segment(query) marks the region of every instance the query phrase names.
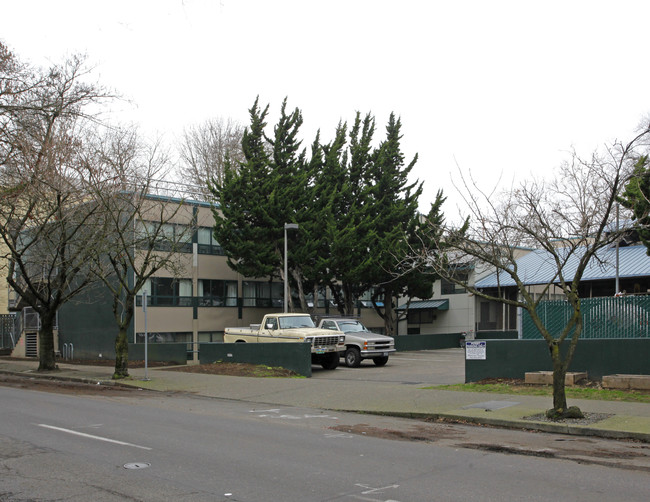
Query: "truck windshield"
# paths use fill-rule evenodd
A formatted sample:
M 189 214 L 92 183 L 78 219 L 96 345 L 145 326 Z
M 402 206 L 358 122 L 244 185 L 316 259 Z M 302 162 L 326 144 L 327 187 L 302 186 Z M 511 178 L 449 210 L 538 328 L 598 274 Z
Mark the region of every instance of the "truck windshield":
M 280 328 L 284 329 L 293 328 L 311 327 L 315 327 L 314 323 L 310 316 L 306 315 L 304 316 L 300 316 L 280 317 L 279 322 Z
M 339 329 L 344 332 L 356 332 L 367 331 L 364 325 L 357 321 L 339 321 Z

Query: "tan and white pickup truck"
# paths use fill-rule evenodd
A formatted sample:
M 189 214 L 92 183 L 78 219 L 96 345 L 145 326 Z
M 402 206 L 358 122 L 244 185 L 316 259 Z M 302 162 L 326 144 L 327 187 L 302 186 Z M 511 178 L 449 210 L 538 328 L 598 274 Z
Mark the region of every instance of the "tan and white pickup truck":
M 375 365 L 380 367 L 385 365 L 388 361 L 390 355 L 396 351 L 393 337 L 370 332 L 358 319 L 335 318 L 322 318 L 319 324 L 319 327 L 332 330 L 345 332 L 345 348 L 340 354 L 344 359 L 346 366 L 354 368 L 359 367 L 362 359 L 372 359 Z
M 225 327 L 224 332 L 224 343 L 259 343 L 292 342 L 311 343 L 312 363 L 321 365 L 325 369 L 335 369 L 339 362 L 339 351 L 345 350 L 345 336 L 343 332 L 317 328 L 309 314 L 277 313 L 264 315 L 261 325 L 253 325 L 249 328 L 243 327 Z

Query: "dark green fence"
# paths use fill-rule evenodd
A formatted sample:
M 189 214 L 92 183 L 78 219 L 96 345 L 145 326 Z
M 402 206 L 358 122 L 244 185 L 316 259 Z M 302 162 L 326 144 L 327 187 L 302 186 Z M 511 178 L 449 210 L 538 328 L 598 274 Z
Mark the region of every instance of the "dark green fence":
M 581 339 L 640 338 L 650 338 L 650 296 L 646 295 L 581 299 L 581 308 L 583 319 L 583 330 L 581 334 Z M 566 301 L 543 301 L 538 305 L 537 312 L 545 326 L 553 336 L 558 336 L 567 324 L 572 314 L 573 310 Z M 523 311 L 522 322 L 522 339 L 542 339 L 541 334 L 532 321 L 528 312 Z
M 199 360 L 201 364 L 208 364 L 218 362 L 235 362 L 255 364 L 261 364 L 273 367 L 280 367 L 294 371 L 299 374 L 308 377 L 312 377 L 311 350 L 310 344 L 298 343 L 201 343 L 199 350 Z
M 177 365 L 183 365 L 187 363 L 187 343 L 147 343 L 147 360 L 153 362 L 160 362 L 173 363 Z M 131 361 L 144 361 L 144 343 L 129 343 L 128 348 L 128 356 Z M 111 354 L 113 359 L 115 356 L 114 350 Z
M 451 348 L 460 346 L 460 333 L 453 333 L 451 334 L 432 334 L 410 335 L 401 335 L 394 337 L 395 341 L 395 347 L 397 351 L 406 351 L 429 350 Z
M 474 382 L 489 378 L 514 378 L 523 379 L 526 372 L 551 371 L 552 365 L 548 347 L 544 340 L 487 340 L 486 345 L 486 359 L 465 360 L 465 382 Z M 650 374 L 650 339 L 588 339 L 579 341 L 569 371 L 582 372 L 586 371 L 590 379 L 599 380 L 605 375 L 620 374 Z M 561 350 L 565 351 L 569 343 L 564 343 Z
M 400 335 L 395 337 L 395 346 L 397 351 L 433 350 L 460 347 L 461 333 L 447 333 L 445 334 Z M 486 339 L 518 339 L 518 331 L 480 331 L 475 334 L 475 339 L 479 340 Z

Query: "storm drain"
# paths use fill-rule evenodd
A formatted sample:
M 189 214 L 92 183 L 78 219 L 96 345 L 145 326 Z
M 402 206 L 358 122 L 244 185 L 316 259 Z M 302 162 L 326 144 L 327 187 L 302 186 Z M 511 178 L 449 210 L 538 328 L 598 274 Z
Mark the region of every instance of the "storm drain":
M 124 464 L 124 468 L 129 469 L 144 469 L 150 467 L 151 463 L 139 462 L 134 462 L 130 463 Z
M 507 401 L 486 401 L 488 402 L 483 402 L 465 406 L 461 409 L 465 409 L 476 408 L 483 409 L 487 411 L 497 410 L 513 406 L 520 404 L 519 402 Z

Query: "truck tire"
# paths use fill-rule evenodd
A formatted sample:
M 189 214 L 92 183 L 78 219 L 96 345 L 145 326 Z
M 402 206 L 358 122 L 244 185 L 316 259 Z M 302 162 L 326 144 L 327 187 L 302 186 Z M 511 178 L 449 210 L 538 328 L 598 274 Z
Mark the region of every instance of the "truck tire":
M 373 360 L 374 364 L 379 367 L 385 366 L 389 358 L 388 356 L 381 356 L 377 357 L 374 357 Z
M 346 349 L 344 356 L 345 366 L 352 368 L 357 368 L 360 366 L 361 360 L 360 350 L 356 347 L 351 346 Z
M 339 362 L 339 356 L 338 352 L 331 352 L 333 353 L 323 354 L 322 359 L 321 366 L 326 370 L 334 370 L 338 366 Z

